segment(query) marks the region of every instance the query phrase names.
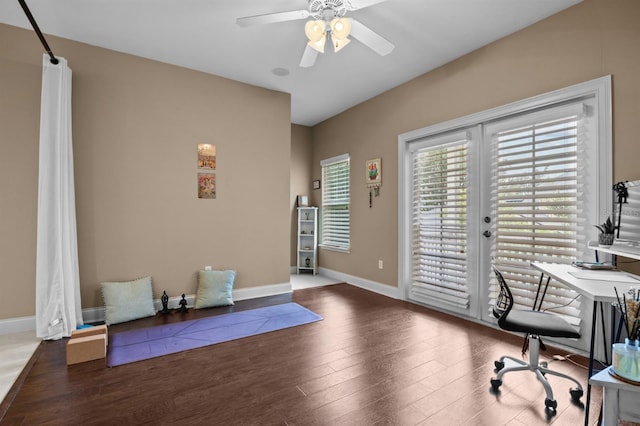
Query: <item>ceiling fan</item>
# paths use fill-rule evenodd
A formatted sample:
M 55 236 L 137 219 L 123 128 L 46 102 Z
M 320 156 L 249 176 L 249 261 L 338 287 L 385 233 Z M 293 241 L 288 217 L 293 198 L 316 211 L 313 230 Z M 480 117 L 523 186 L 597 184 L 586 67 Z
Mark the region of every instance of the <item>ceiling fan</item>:
M 329 33 L 336 53 L 350 42 L 349 35 L 382 56 L 389 54 L 394 49 L 394 45 L 366 26 L 355 19 L 344 16 L 348 13 L 383 2 L 388 0 L 309 0 L 308 9 L 281 12 L 238 18 L 236 22 L 240 27 L 281 22 L 311 18 L 305 25 L 305 33 L 309 39 L 300 63 L 301 68 L 314 66 L 318 53 L 323 53 L 326 42 L 327 33 Z

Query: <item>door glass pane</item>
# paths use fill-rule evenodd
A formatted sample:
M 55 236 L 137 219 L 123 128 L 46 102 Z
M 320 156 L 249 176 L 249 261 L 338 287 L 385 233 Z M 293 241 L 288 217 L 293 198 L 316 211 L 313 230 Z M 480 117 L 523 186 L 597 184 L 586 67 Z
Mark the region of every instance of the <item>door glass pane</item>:
M 413 262 L 411 297 L 420 300 L 441 303 L 463 309 L 469 309 L 467 250 L 468 220 L 467 214 L 468 176 L 468 141 L 462 140 L 442 146 L 427 147 L 415 151 L 413 157 L 413 189 L 412 242 Z
M 496 123 L 488 127 L 494 152 L 492 195 L 495 223 L 492 256 L 496 265 L 508 281 L 514 296 L 514 302 L 522 308 L 532 308 L 540 274 L 529 267 L 532 261 L 560 263 L 570 263 L 576 259 L 578 243 L 581 239 L 579 233 L 580 194 L 578 156 L 580 115 L 574 112 L 567 112 L 561 107 L 555 115 L 552 110 L 540 117 L 532 114 L 528 121 L 526 117 Z M 552 282 L 545 297 L 545 306 L 554 306 L 554 313 L 563 315 L 575 325 L 581 324 L 580 302 L 573 300 L 577 295 L 574 291 Z M 491 306 L 498 290 L 495 282 L 492 288 Z

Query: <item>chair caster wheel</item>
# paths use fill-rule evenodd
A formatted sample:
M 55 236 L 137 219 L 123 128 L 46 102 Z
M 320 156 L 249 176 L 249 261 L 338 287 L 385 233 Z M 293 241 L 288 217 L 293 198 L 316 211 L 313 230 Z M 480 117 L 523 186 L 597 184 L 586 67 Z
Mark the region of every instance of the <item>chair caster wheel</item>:
M 500 379 L 491 379 L 491 386 L 493 391 L 498 391 L 500 386 L 502 385 L 502 380 Z
M 496 361 L 494 362 L 495 368 L 495 372 L 498 372 L 504 368 L 505 364 L 503 361 Z
M 547 398 L 545 400 L 545 407 L 551 410 L 555 411 L 557 407 L 557 401 L 555 400 L 551 400 Z
M 582 389 L 574 388 L 569 391 L 573 402 L 578 403 L 580 399 L 583 395 L 583 391 Z

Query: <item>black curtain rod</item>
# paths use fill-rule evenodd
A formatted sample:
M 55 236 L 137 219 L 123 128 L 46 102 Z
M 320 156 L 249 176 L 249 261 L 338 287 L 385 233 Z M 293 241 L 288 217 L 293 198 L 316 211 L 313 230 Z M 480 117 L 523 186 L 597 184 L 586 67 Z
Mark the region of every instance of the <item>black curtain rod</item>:
M 50 58 L 50 62 L 55 65 L 59 63 L 59 60 L 55 57 L 37 24 L 27 5 L 24 0 L 18 0 L 33 28 Z

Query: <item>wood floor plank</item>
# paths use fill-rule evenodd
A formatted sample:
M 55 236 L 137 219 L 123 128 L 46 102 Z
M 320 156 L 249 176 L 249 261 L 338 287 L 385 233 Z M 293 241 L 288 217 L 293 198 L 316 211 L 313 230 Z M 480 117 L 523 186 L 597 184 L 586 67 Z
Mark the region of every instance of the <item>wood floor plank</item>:
M 392 299 L 345 284 L 296 291 L 292 294 L 236 302 L 235 306 L 148 318 L 109 327 L 111 335 L 134 329 L 294 301 L 323 316 L 323 321 L 107 369 L 104 359 L 66 367 L 65 341 L 44 342 L 0 421 L 1 425 L 55 425 L 170 424 L 193 425 L 205 424 L 244 425 L 493 425 L 581 425 L 584 411 L 571 403 L 567 390 L 570 385 L 557 378 L 550 378 L 558 403 L 558 415 L 547 420 L 544 411 L 544 390 L 531 373 L 523 372 L 506 376 L 499 395 L 491 394 L 489 381 L 493 374 L 493 361 L 506 353 L 519 357 L 523 337 L 511 334 L 402 301 Z M 566 361 L 558 361 L 552 367 L 577 377 L 586 385 L 586 371 Z M 590 410 L 594 424 L 600 407 L 601 393 L 594 389 L 594 404 Z

